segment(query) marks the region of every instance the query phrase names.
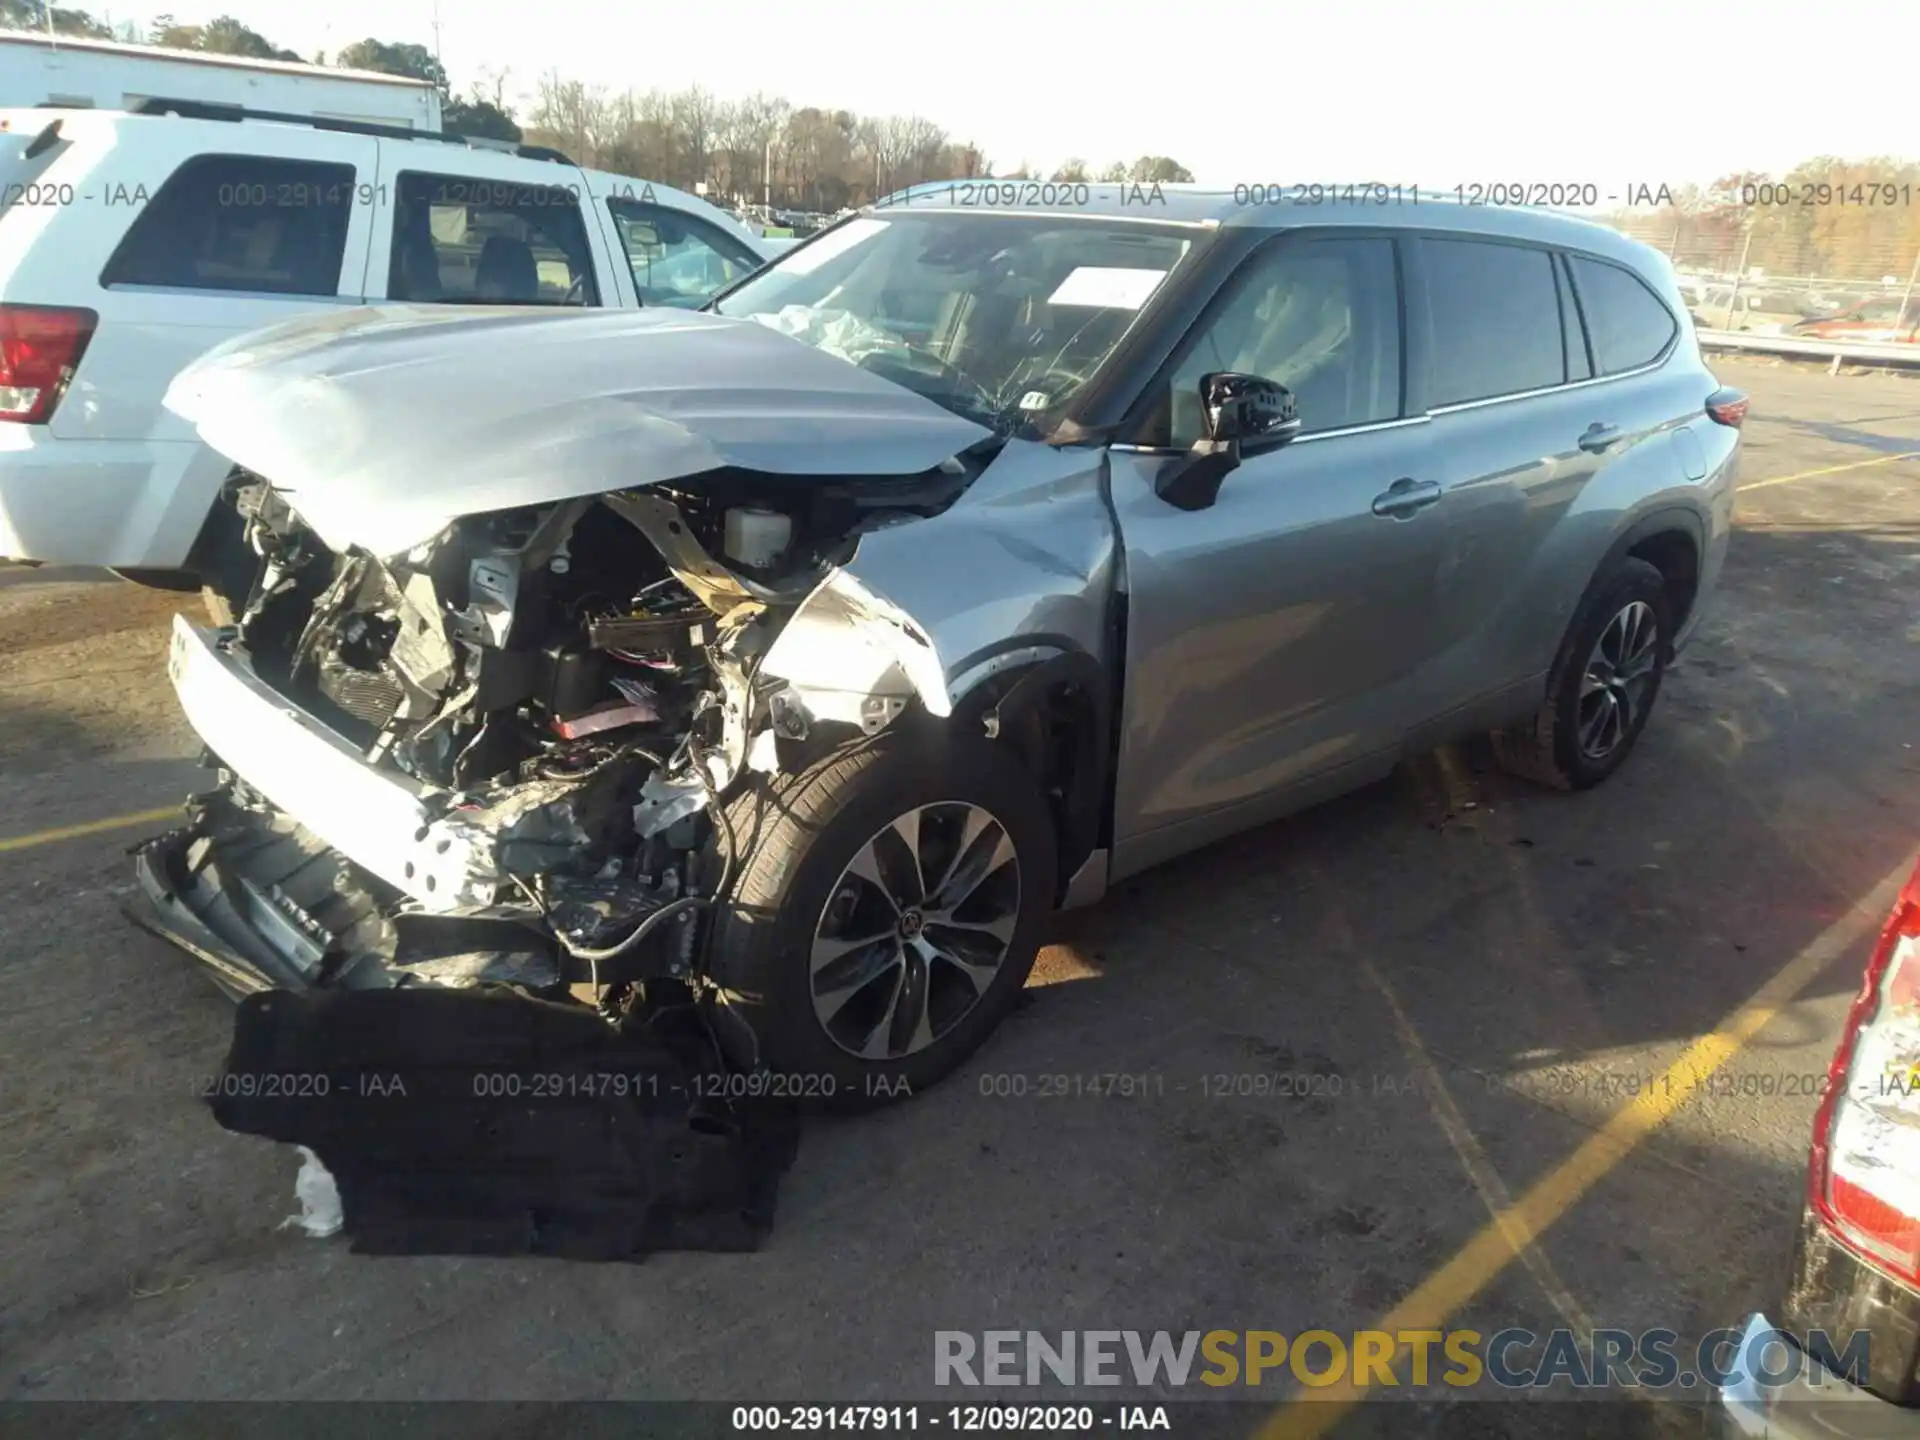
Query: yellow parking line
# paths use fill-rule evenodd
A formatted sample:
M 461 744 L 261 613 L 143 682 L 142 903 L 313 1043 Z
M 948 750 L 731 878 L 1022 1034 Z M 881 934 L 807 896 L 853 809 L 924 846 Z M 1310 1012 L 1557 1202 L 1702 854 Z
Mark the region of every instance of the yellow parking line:
M 1920 450 L 1878 457 L 1868 460 L 1818 469 L 1768 479 L 1736 487 L 1736 493 L 1740 493 L 1827 475 L 1911 459 L 1920 458 Z
M 1449 1091 L 1442 1072 L 1388 982 L 1363 952 L 1358 952 L 1359 968 L 1383 999 L 1405 1052 L 1419 1073 L 1420 1084 L 1440 1128 L 1495 1224 L 1514 1210 L 1513 1198 Z M 1591 1332 L 1593 1325 L 1558 1274 L 1542 1246 L 1509 1234 L 1512 1249 L 1568 1325 L 1580 1333 Z
M 1370 1328 L 1391 1333 L 1440 1328 L 1508 1267 L 1516 1256 L 1562 1216 L 1651 1133 L 1674 1114 L 1691 1093 L 1731 1059 L 1832 962 L 1878 928 L 1915 864 L 1912 855 L 1825 929 L 1711 1033 L 1694 1042 L 1652 1086 L 1620 1109 L 1567 1159 L 1479 1231 L 1464 1248 Z M 1259 1440 L 1324 1436 L 1367 1393 L 1347 1377 L 1338 1384 L 1307 1392 L 1279 1408 L 1258 1431 Z
M 0 840 L 0 852 L 10 852 L 135 826 L 180 817 L 180 805 L 174 805 L 61 827 Z

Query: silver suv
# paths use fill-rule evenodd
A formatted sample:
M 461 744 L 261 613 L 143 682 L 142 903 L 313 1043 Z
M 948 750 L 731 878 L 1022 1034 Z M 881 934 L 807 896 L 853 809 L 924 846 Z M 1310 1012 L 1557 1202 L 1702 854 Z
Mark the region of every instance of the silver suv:
M 228 595 L 234 626 L 177 625 L 169 668 L 184 708 L 223 772 L 181 829 L 143 848 L 141 918 L 205 960 L 226 989 L 508 982 L 617 1008 L 666 988 L 701 996 L 737 1059 L 804 1077 L 805 1093 L 852 1101 L 930 1083 L 975 1049 L 1016 999 L 1053 909 L 1092 901 L 1117 878 L 1368 781 L 1437 741 L 1488 730 L 1509 767 L 1562 789 L 1594 786 L 1625 761 L 1722 568 L 1744 398 L 1708 373 L 1664 258 L 1609 229 L 1557 214 L 1431 204 L 1237 204 L 1233 195 L 1189 189 L 950 184 L 849 215 L 697 313 L 349 312 L 233 340 L 181 375 L 167 402 L 237 467 L 227 486 L 258 574 Z

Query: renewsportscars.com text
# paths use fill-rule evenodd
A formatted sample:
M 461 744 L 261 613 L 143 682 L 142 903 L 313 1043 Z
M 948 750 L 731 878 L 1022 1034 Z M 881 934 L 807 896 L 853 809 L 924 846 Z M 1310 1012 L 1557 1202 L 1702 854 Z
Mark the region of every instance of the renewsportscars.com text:
M 1861 1330 L 1836 1340 L 1823 1331 L 1810 1332 L 1797 1347 L 1776 1341 L 1741 1351 L 1739 1329 L 1711 1330 L 1689 1349 L 1673 1330 L 1596 1329 L 1584 1336 L 1564 1327 L 1543 1333 L 1515 1326 L 1488 1335 L 1476 1330 L 1250 1331 L 939 1331 L 935 1333 L 934 1375 L 936 1386 L 1073 1386 L 1331 1386 L 1346 1381 L 1362 1387 L 1480 1386 L 1517 1390 L 1562 1386 L 1578 1389 L 1688 1389 L 1752 1379 L 1771 1387 L 1804 1377 L 1819 1384 L 1823 1372 L 1806 1361 L 1807 1350 L 1822 1356 L 1831 1374 L 1858 1384 L 1869 1372 L 1869 1335 Z

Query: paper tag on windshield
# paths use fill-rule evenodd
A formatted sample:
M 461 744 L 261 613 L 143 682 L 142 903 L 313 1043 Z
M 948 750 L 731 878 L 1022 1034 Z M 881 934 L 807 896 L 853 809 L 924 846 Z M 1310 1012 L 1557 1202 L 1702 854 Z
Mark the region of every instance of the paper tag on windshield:
M 1165 276 L 1166 270 L 1113 267 L 1077 267 L 1047 299 L 1051 305 L 1138 310 Z
M 807 274 L 889 227 L 890 221 L 861 216 L 847 221 L 829 233 L 777 260 L 778 268 L 782 274 Z

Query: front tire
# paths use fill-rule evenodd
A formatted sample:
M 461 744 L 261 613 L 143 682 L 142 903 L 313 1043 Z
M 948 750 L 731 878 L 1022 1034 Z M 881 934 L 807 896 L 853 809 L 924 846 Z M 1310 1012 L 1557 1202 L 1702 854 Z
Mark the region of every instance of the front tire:
M 717 920 L 707 968 L 729 1013 L 745 1022 L 761 1061 L 792 1079 L 794 1093 L 857 1109 L 929 1087 L 969 1057 L 1014 1005 L 1029 973 L 1055 896 L 1057 857 L 1052 821 L 1038 783 L 1013 753 L 983 738 L 897 722 L 886 731 L 831 752 L 798 775 L 779 775 L 736 800 L 727 810 L 740 872 Z
M 1549 679 L 1547 696 L 1534 717 L 1493 735 L 1494 755 L 1507 770 L 1553 788 L 1578 791 L 1600 784 L 1624 763 L 1646 725 L 1663 680 L 1672 644 L 1673 625 L 1664 577 L 1654 565 L 1636 558 L 1626 558 L 1589 588 L 1565 636 Z

